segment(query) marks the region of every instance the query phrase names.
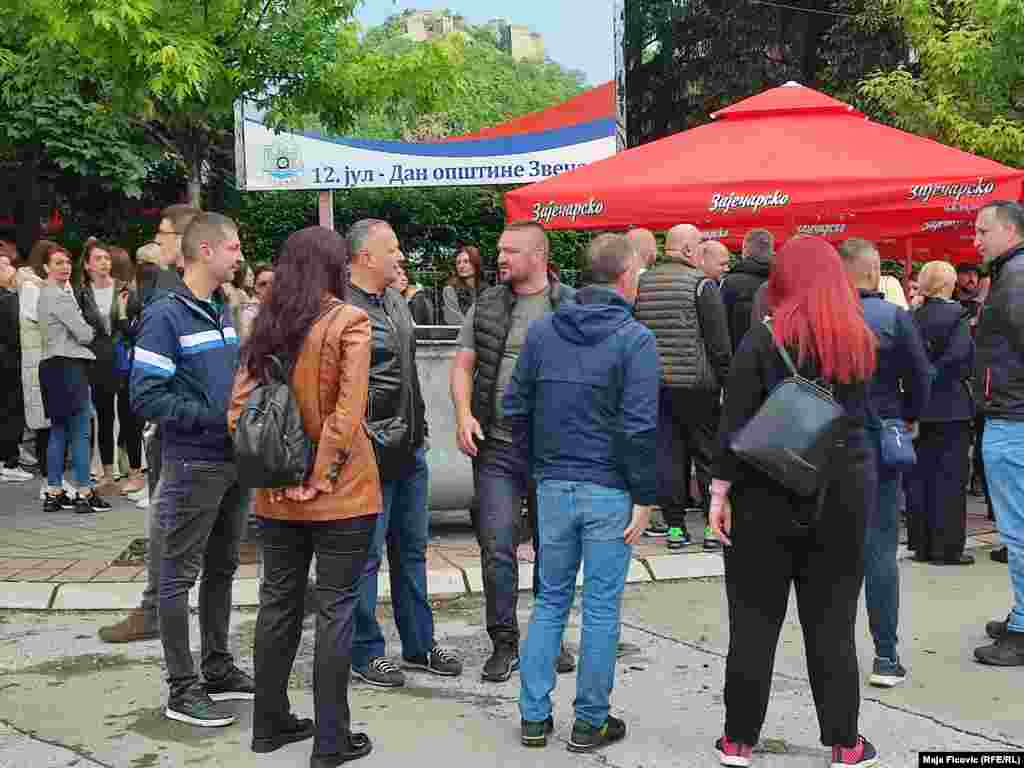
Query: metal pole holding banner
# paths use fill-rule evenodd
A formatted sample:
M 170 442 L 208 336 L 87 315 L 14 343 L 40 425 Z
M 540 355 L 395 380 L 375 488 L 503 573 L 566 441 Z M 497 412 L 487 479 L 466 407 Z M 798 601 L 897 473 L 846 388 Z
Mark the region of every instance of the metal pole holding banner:
M 319 192 L 318 198 L 319 218 L 319 224 L 323 227 L 334 230 L 333 196 L 333 190 L 324 190 Z

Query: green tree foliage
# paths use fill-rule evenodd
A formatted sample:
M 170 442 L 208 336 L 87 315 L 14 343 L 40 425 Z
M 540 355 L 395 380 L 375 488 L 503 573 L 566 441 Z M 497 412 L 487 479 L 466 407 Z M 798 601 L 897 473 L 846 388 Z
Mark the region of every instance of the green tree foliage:
M 112 104 L 145 129 L 149 138 L 178 159 L 187 171 L 191 202 L 198 204 L 201 185 L 212 149 L 222 144 L 232 124 L 233 104 L 240 98 L 249 99 L 265 112 L 268 123 L 281 127 L 299 125 L 307 115 L 314 115 L 327 129 L 344 130 L 357 117 L 381 102 L 401 100 L 427 112 L 448 91 L 448 69 L 458 50 L 444 42 L 421 46 L 403 55 L 389 55 L 361 46 L 353 12 L 359 0 L 148 0 L 18 0 L 9 18 L 32 32 L 28 47 L 78 51 L 82 62 L 97 80 L 111 84 Z
M 496 125 L 506 121 L 565 101 L 585 90 L 584 73 L 566 69 L 551 60 L 542 62 L 518 61 L 498 47 L 494 32 L 486 26 L 467 26 L 466 31 L 450 34 L 450 43 L 459 46 L 462 54 L 450 73 L 450 90 L 438 104 L 442 109 L 424 113 L 415 103 L 401 99 L 382 102 L 381 107 L 362 115 L 355 121 L 353 131 L 356 135 L 388 139 L 423 140 L 437 139 Z M 368 31 L 364 39 L 364 46 L 385 55 L 407 56 L 423 45 L 404 38 L 396 16 L 389 21 Z
M 1020 0 L 901 0 L 897 10 L 903 18 L 918 59 L 916 67 L 876 73 L 860 86 L 864 95 L 895 115 L 897 126 L 1014 166 L 1024 165 L 1024 3 Z

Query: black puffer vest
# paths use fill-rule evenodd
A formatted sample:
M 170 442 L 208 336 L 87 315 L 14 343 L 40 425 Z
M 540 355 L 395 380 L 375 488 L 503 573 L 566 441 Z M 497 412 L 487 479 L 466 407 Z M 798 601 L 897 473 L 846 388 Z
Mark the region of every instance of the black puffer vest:
M 697 291 L 701 283 L 707 279 L 701 271 L 684 264 L 673 262 L 659 265 L 641 275 L 634 316 L 654 333 L 661 367 L 663 385 L 672 388 L 692 389 L 714 391 L 720 386 L 707 354 L 696 305 Z
M 510 329 L 512 311 L 517 296 L 507 285 L 499 285 L 488 289 L 479 296 L 474 307 L 474 343 L 476 355 L 476 365 L 471 410 L 486 435 L 489 429 L 494 410 L 494 401 L 499 369 L 504 356 L 507 337 Z M 552 282 L 550 297 L 552 312 L 564 301 L 574 298 L 575 290 L 559 282 Z

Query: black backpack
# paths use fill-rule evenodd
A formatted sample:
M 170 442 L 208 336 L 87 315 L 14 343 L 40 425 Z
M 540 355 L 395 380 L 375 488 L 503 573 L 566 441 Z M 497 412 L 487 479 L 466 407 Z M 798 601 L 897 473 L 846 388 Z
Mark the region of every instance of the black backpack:
M 268 368 L 268 380 L 259 384 L 251 393 L 237 421 L 234 434 L 234 450 L 239 482 L 245 488 L 283 488 L 301 485 L 307 478 L 315 461 L 317 445 L 306 433 L 298 404 L 290 384 L 293 365 L 286 366 L 277 356 L 271 356 Z M 318 317 L 313 326 L 324 316 L 325 312 Z

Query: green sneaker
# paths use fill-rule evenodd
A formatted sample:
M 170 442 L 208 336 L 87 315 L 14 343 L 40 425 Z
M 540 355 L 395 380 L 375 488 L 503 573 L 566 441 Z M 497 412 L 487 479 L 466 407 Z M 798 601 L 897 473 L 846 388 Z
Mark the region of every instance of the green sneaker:
M 531 747 L 543 747 L 547 745 L 548 735 L 552 733 L 554 729 L 554 724 L 553 719 L 550 715 L 545 721 L 521 721 L 521 742 L 524 746 Z
M 703 551 L 717 551 L 721 549 L 721 543 L 714 534 L 710 526 L 705 526 L 703 537 Z
M 692 543 L 691 539 L 685 528 L 673 527 L 668 530 L 667 542 L 666 545 L 669 550 L 679 550 Z
M 593 751 L 623 739 L 626 734 L 626 726 L 623 720 L 610 716 L 601 727 L 596 727 L 582 720 L 576 720 L 568 746 L 569 751 L 580 753 Z
M 221 727 L 230 725 L 235 722 L 235 717 L 230 710 L 224 709 L 213 701 L 202 686 L 198 683 L 177 694 L 170 697 L 165 711 L 165 716 L 170 719 L 201 727 Z

